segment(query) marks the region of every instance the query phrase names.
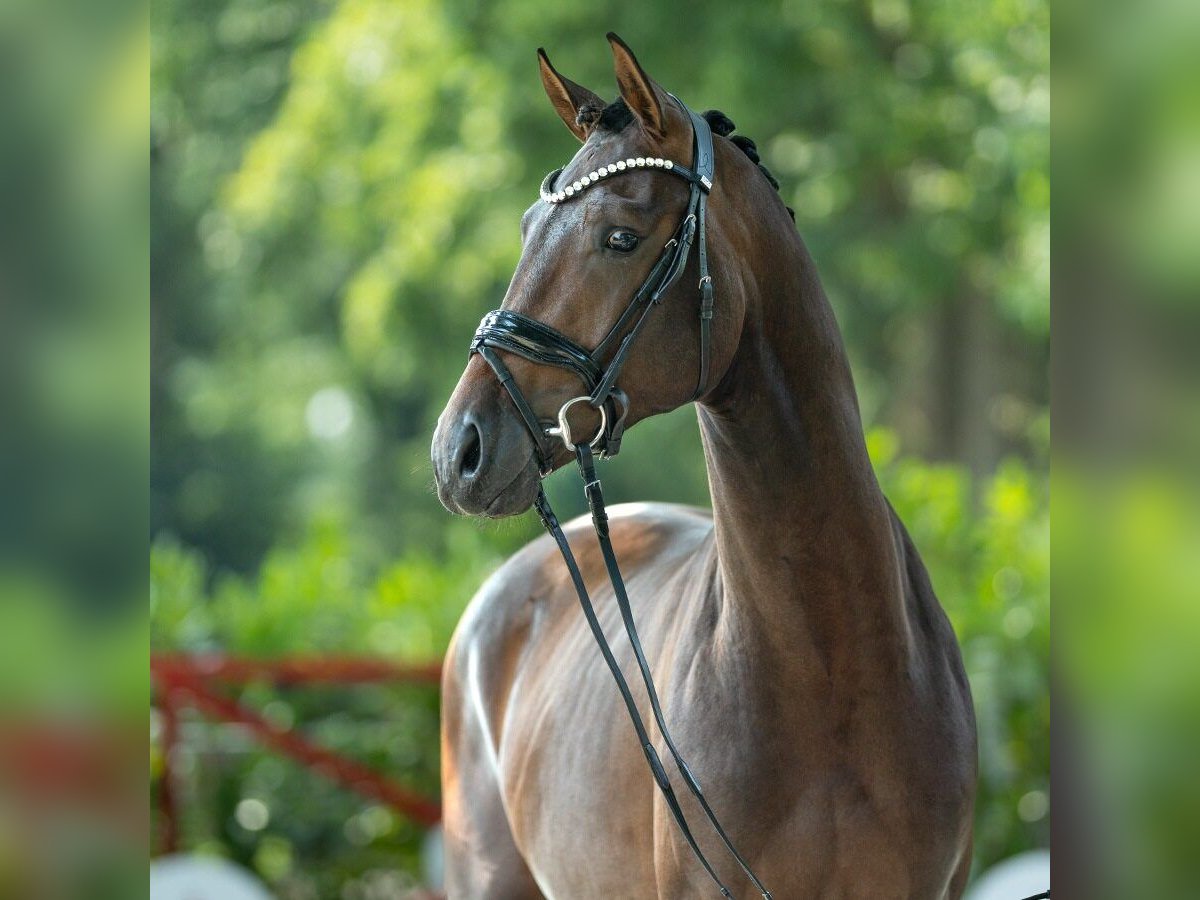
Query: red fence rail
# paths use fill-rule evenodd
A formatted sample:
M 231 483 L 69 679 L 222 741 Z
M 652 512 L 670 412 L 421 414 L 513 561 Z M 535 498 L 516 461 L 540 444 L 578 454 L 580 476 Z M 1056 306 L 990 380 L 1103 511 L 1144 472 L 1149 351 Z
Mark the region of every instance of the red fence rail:
M 294 728 L 280 728 L 228 695 L 228 690 L 256 680 L 283 686 L 378 683 L 440 684 L 441 661 L 420 665 L 399 665 L 375 659 L 354 657 L 289 658 L 266 660 L 213 655 L 151 655 L 150 666 L 154 691 L 153 702 L 161 714 L 164 767 L 159 794 L 162 853 L 178 850 L 178 829 L 176 780 L 172 760 L 179 741 L 178 719 L 181 708 L 192 707 L 214 720 L 243 726 L 264 744 L 368 798 L 385 803 L 402 814 L 427 827 L 436 825 L 442 815 L 439 801 L 422 796 L 360 762 L 311 741 Z

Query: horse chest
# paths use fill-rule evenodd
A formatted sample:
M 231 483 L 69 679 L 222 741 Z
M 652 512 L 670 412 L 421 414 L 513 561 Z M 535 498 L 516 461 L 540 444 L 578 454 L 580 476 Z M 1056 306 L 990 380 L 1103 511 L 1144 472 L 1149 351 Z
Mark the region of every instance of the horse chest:
M 685 635 L 665 629 L 646 611 L 664 706 L 678 743 L 726 827 L 748 846 L 778 897 L 825 894 L 841 884 L 872 885 L 876 896 L 906 896 L 914 861 L 928 856 L 927 850 L 956 845 L 940 832 L 962 824 L 939 803 L 937 772 L 915 773 L 903 732 L 889 729 L 880 711 L 865 707 L 853 715 L 830 705 L 827 694 L 803 683 L 754 685 L 754 672 L 724 670 Z M 651 897 L 703 896 L 711 888 L 673 824 L 653 784 L 613 683 L 605 675 L 586 636 L 569 630 L 530 652 L 527 676 L 516 679 L 510 703 L 500 778 L 517 844 L 546 897 L 598 896 Z M 667 769 L 704 850 L 732 884 L 741 877 L 708 831 L 697 803 L 685 791 L 677 769 L 667 760 Z M 930 868 L 949 870 L 952 858 Z

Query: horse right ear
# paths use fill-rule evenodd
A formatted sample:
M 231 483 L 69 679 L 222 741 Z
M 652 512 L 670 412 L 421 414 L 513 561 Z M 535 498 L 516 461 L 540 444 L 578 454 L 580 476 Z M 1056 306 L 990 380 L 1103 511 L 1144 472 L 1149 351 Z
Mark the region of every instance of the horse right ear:
M 537 50 L 542 83 L 551 103 L 566 126 L 581 142 L 585 141 L 605 106 L 604 101 L 594 93 L 566 78 L 554 69 L 542 47 Z

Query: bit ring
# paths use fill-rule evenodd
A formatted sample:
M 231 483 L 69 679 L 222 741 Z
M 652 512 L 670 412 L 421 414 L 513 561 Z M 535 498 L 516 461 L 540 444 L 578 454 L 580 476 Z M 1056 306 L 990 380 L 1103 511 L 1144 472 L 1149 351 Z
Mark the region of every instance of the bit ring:
M 582 402 L 590 402 L 591 397 L 584 395 L 568 400 L 560 409 L 557 416 L 559 426 L 545 428 L 545 434 L 552 437 L 556 436 L 561 438 L 566 448 L 570 451 L 574 451 L 576 447 L 567 416 L 568 412 L 573 405 Z M 594 450 L 603 439 L 608 426 L 606 409 L 603 404 L 594 408 L 598 410 L 601 419 L 599 428 L 595 436 L 588 444 Z

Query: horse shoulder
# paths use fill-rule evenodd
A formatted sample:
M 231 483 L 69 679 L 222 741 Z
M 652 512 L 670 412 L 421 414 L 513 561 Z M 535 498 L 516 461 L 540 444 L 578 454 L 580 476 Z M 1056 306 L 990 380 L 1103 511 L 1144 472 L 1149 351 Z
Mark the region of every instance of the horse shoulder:
M 551 537 L 543 534 L 513 555 L 480 587 L 462 615 L 447 652 L 443 689 L 455 705 L 469 705 L 470 718 L 487 731 L 487 742 L 493 749 L 499 746 L 508 699 L 526 653 L 541 637 L 560 628 L 565 617 L 578 613 L 577 599 L 565 566 Z M 691 553 L 712 531 L 711 512 L 677 504 L 639 502 L 613 505 L 609 509 L 611 537 L 623 571 L 629 578 L 649 562 L 662 562 L 662 554 Z M 588 517 L 582 516 L 567 522 L 563 527 L 590 591 L 607 584 L 603 561 Z
M 542 896 L 516 843 L 502 793 L 501 748 L 506 711 L 527 634 L 533 626 L 540 569 L 550 561 L 554 546 L 546 537 L 530 544 L 511 558 L 484 583 L 465 609 L 447 650 L 442 682 L 442 786 L 448 895 L 479 900 L 486 898 L 538 898 Z
M 483 739 L 494 755 L 500 740 L 507 697 L 519 666 L 522 650 L 536 619 L 546 570 L 557 554 L 550 537 L 544 536 L 531 542 L 511 557 L 485 581 L 468 604 L 456 627 L 447 652 L 444 670 L 443 693 L 456 707 L 456 719 L 484 731 Z M 453 742 L 455 735 L 447 733 L 447 739 Z

